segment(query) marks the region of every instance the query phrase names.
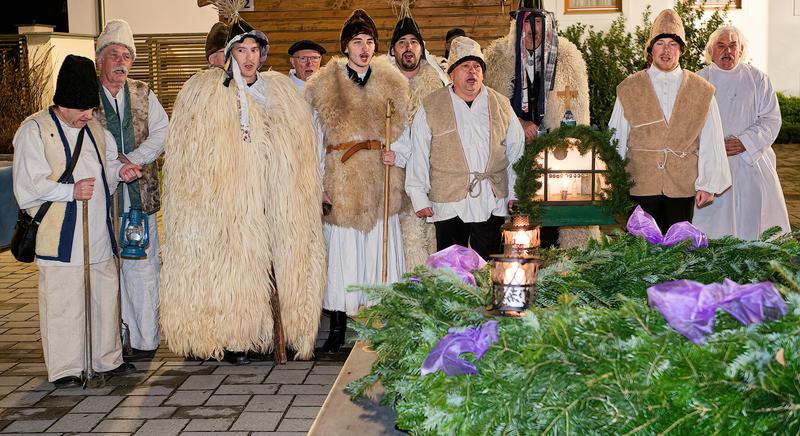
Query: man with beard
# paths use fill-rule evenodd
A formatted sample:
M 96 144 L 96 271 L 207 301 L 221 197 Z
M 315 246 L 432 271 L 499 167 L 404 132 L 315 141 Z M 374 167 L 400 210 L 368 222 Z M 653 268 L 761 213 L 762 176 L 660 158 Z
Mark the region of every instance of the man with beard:
M 264 353 L 274 350 L 282 332 L 299 359 L 312 358 L 319 324 L 324 280 L 324 247 L 319 207 L 321 188 L 314 124 L 310 110 L 289 79 L 277 72 L 258 73 L 267 58 L 269 45 L 266 35 L 239 18 L 238 13 L 231 18 L 230 34 L 225 50 L 228 69 L 212 68 L 198 73 L 186 82 L 176 99 L 164 163 L 164 205 L 165 249 L 161 296 L 161 317 L 165 338 L 171 350 L 183 356 L 223 358 L 234 364 L 249 364 L 248 351 Z M 237 11 L 233 0 L 221 0 L 214 3 L 227 11 Z
M 666 9 L 657 16 L 653 23 L 645 54 L 651 66 L 628 77 L 617 86 L 617 97 L 609 124 L 609 129 L 614 129 L 620 155 L 629 160 L 627 170 L 631 175 L 634 185 L 630 192 L 631 200 L 655 218 L 662 232 L 666 233 L 672 224 L 682 221 L 691 221 L 694 207 L 702 208 L 714 201 L 714 196 L 723 192 L 731 185 L 731 176 L 725 150 L 722 126 L 713 86 L 696 74 L 680 69 L 679 60 L 686 47 L 682 20 L 674 10 Z
M 515 197 L 514 186 L 516 175 L 512 166 L 523 155 L 524 133 L 506 98 L 483 84 L 483 71 L 486 65 L 478 43 L 466 37 L 459 37 L 453 40 L 448 64 L 452 85 L 438 90 L 427 97 L 416 114 L 411 129 L 412 151 L 407 169 L 406 189 L 412 201 L 417 216 L 426 218 L 435 225 L 438 250 L 454 245 L 470 246 L 485 259 L 501 252 L 500 228 Z
M 384 165 L 392 165 L 388 227 L 388 279 L 390 283 L 399 280 L 405 269 L 403 243 L 398 215 L 402 204 L 404 173 L 394 165 L 405 164 L 406 154 L 381 150 L 385 136 L 384 127 L 387 103 L 391 103 L 394 109 L 391 115 L 389 136 L 390 145 L 400 139 L 408 120 L 408 80 L 382 56 L 373 58 L 378 42 L 378 33 L 374 23 L 364 10 L 354 10 L 342 27 L 339 47 L 346 58 L 334 57 L 307 82 L 306 97 L 317 116 L 323 139 L 324 166 L 323 187 L 332 205 L 331 213 L 324 217 L 324 233 L 328 248 L 328 277 L 323 308 L 330 311 L 331 329 L 322 351 L 337 351 L 344 344 L 347 316 L 357 314 L 360 306 L 369 303 L 362 292 L 345 292 L 349 286 L 380 283 L 382 267 Z
M 695 210 L 693 223 L 711 237 L 731 235 L 744 240 L 756 240 L 770 227 L 779 226 L 782 232 L 790 232 L 790 227 L 787 210 L 776 168 L 776 156 L 771 146 L 778 134 L 781 126 L 781 115 L 776 94 L 768 76 L 756 68 L 742 61 L 747 59 L 748 49 L 747 41 L 737 27 L 726 26 L 718 29 L 711 35 L 706 47 L 706 61 L 711 64 L 697 73 L 715 86 L 715 98 L 722 103 L 719 107 L 725 141 L 725 146 L 732 176 L 732 187 L 723 193 L 708 207 Z
M 289 76 L 292 81 L 300 93 L 304 91 L 307 80 L 320 68 L 321 64 L 322 56 L 327 52 L 325 48 L 313 41 L 307 40 L 303 40 L 293 43 L 288 50 L 290 58 L 290 62 L 293 68 L 289 72 Z
M 448 77 L 426 49 L 419 27 L 412 17 L 407 16 L 400 19 L 396 24 L 390 44 L 389 59 L 400 71 L 408 79 L 411 99 L 409 115 L 413 116 L 423 99 L 436 90 L 450 82 Z M 405 203 L 400 216 L 404 243 L 405 261 L 409 268 L 424 263 L 429 255 L 436 251 L 435 228 L 423 218 L 417 217 L 411 207 L 410 201 Z
M 558 92 L 568 90 L 577 91 L 577 96 L 571 103 L 571 112 L 577 124 L 588 125 L 590 121 L 588 77 L 586 66 L 581 53 L 573 43 L 558 35 L 557 23 L 552 12 L 544 10 L 541 1 L 523 1 L 518 10 L 511 13 L 512 20 L 509 34 L 493 42 L 486 50 L 487 69 L 485 83 L 508 98 L 525 132 L 526 140 L 530 141 L 536 138 L 539 131 L 544 132 L 558 128 L 565 115 L 567 101 L 558 97 Z M 541 228 L 541 245 L 547 247 L 557 245 L 564 247 L 582 245 L 589 238 L 600 237 L 599 227 L 595 226 L 558 228 L 546 226 Z
M 558 128 L 565 114 L 566 102 L 558 97 L 556 91 L 562 91 L 569 87 L 579 93 L 572 103 L 571 110 L 578 124 L 588 125 L 590 120 L 589 107 L 588 76 L 583 58 L 576 46 L 566 39 L 558 36 L 557 24 L 553 14 L 543 9 L 541 1 L 525 1 L 517 11 L 511 13 L 512 21 L 509 34 L 493 42 L 485 51 L 487 67 L 485 84 L 508 98 L 525 131 L 526 140 L 530 140 L 536 137 L 538 131 L 545 131 Z
M 122 307 L 122 317 L 129 327 L 132 348 L 151 354 L 158 348 L 160 341 L 158 307 L 159 301 L 160 247 L 156 214 L 160 208 L 159 168 L 156 161 L 163 151 L 168 129 L 168 117 L 155 95 L 146 83 L 128 78 L 128 74 L 136 55 L 136 50 L 130 26 L 123 20 L 111 20 L 98 37 L 96 45 L 96 58 L 99 69 L 100 93 L 100 104 L 96 115 L 101 124 L 113 134 L 122 161 L 142 165 L 142 178 L 130 183 L 121 184 L 117 190 L 119 210 L 126 212 L 132 209 L 139 209 L 147 215 L 150 235 L 145 259 L 122 259 L 120 283 Z

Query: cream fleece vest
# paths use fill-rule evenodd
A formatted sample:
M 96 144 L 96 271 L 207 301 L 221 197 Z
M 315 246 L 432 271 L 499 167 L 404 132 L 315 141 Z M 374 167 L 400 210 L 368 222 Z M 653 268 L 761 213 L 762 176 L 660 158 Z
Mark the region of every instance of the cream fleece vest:
M 490 135 L 489 141 L 490 153 L 486 167 L 482 173 L 471 173 L 468 168 L 467 161 L 456 123 L 455 112 L 450 94 L 450 87 L 443 87 L 433 93 L 423 101 L 427 122 L 432 134 L 430 149 L 430 173 L 431 189 L 428 195 L 431 201 L 439 203 L 457 202 L 464 199 L 470 192 L 470 185 L 475 180 L 488 179 L 496 198 L 507 198 L 509 190 L 507 174 L 508 162 L 504 141 L 513 112 L 507 99 L 497 92 L 488 87 Z M 473 188 L 473 195 L 478 192 Z
M 44 217 L 37 232 L 36 249 L 36 256 L 53 260 L 70 261 L 71 249 L 73 241 L 76 210 L 75 201 L 69 202 L 58 201 L 52 203 Z M 32 119 L 38 126 L 44 146 L 44 155 L 51 169 L 50 180 L 57 181 L 66 168 L 67 158 L 57 127 L 49 113 L 48 108 L 32 115 L 27 119 Z M 87 124 L 97 147 L 103 168 L 106 168 L 105 153 L 105 139 L 103 127 L 94 119 Z M 34 216 L 40 210 L 38 206 L 26 210 L 30 216 Z M 84 146 L 92 146 L 90 141 L 84 143 Z
M 148 119 L 149 107 L 149 86 L 144 82 L 127 78 L 128 87 L 130 95 L 126 96 L 130 105 L 133 118 L 134 140 L 134 149 L 138 148 L 141 143 L 146 140 L 149 135 Z M 161 205 L 161 200 L 158 177 L 159 171 L 157 160 L 142 166 L 142 177 L 135 182 L 139 184 L 143 212 L 150 214 L 157 212 Z M 94 116 L 101 124 L 105 128 L 107 124 L 104 108 L 101 103 Z
M 696 192 L 694 184 L 698 176 L 698 161 L 699 135 L 705 123 L 714 90 L 712 85 L 694 73 L 684 70 L 682 82 L 678 91 L 669 124 L 661 110 L 658 99 L 647 72 L 642 70 L 626 78 L 617 88 L 617 94 L 624 110 L 625 117 L 630 126 L 627 169 L 635 183 L 630 193 L 637 196 L 662 195 L 673 198 L 692 197 Z

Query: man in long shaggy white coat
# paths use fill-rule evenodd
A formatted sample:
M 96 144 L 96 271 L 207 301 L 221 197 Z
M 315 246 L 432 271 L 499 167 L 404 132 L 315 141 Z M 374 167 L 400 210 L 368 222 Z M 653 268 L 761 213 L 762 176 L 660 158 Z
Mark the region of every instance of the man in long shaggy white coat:
M 164 217 L 165 237 L 161 295 L 162 330 L 172 352 L 202 358 L 221 358 L 224 352 L 270 351 L 274 347 L 271 293 L 279 293 L 280 313 L 287 345 L 297 351 L 296 358 L 304 359 L 312 357 L 323 297 L 325 250 L 322 235 L 321 211 L 319 207 L 321 187 L 313 117 L 288 77 L 275 72 L 259 73 L 258 68 L 265 62 L 268 46 L 266 36 L 240 20 L 234 23 L 226 49 L 227 69 L 214 68 L 198 73 L 186 83 L 177 97 L 164 160 Z M 247 363 L 246 356 L 236 363 Z

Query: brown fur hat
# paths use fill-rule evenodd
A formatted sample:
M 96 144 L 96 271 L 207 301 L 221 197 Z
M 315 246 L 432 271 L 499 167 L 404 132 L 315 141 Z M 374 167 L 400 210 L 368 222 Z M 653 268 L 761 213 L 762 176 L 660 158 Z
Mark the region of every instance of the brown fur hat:
M 346 20 L 342 28 L 340 36 L 341 51 L 344 55 L 348 43 L 356 36 L 359 34 L 366 34 L 372 36 L 375 42 L 376 52 L 378 49 L 378 32 L 375 24 L 371 17 L 363 9 L 356 9 Z

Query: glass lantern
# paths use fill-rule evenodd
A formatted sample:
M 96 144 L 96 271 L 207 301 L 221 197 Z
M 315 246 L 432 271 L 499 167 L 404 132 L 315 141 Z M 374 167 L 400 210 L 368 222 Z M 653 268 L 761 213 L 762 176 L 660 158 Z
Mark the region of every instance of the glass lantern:
M 504 255 L 508 256 L 525 255 L 535 255 L 538 251 L 540 244 L 540 226 L 537 224 L 530 224 L 528 215 L 514 215 L 508 223 L 504 224 L 501 228 L 502 239 L 504 248 Z
M 541 260 L 536 256 L 525 255 L 508 257 L 502 256 L 494 256 L 494 263 L 491 272 L 494 294 L 494 310 L 505 316 L 518 317 L 523 315 L 525 310 L 535 301 L 536 295 L 535 287 Z

